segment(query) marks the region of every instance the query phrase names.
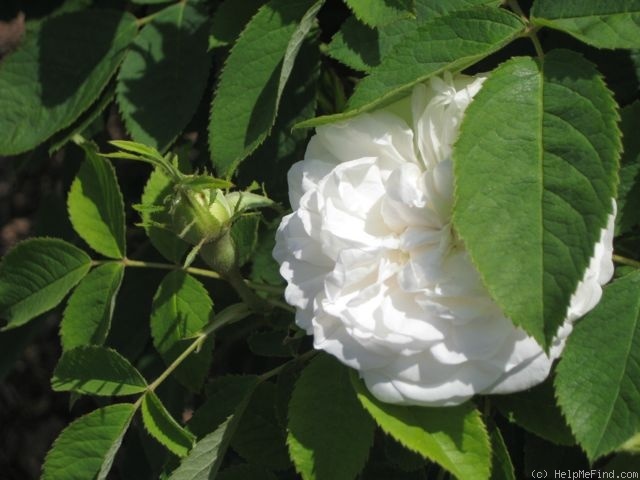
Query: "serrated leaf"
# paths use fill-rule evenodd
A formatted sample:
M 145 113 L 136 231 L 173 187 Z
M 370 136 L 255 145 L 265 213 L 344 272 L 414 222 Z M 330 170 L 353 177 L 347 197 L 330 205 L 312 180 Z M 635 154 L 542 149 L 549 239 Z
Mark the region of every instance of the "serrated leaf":
M 3 133 L 0 139 L 0 153 L 6 155 L 16 154 L 32 149 L 57 132 L 73 123 L 98 97 L 117 68 L 125 53 L 126 49 L 137 33 L 136 18 L 126 12 L 109 10 L 88 9 L 54 16 L 30 25 L 23 41 L 18 49 L 4 59 L 0 68 L 0 129 Z
M 272 472 L 261 467 L 249 464 L 233 465 L 226 469 L 217 476 L 217 480 L 277 480 L 277 477 Z
M 179 264 L 190 246 L 167 228 L 158 227 L 153 225 L 169 225 L 172 220 L 168 212 L 169 205 L 167 205 L 166 200 L 170 194 L 174 192 L 173 187 L 173 183 L 167 175 L 160 169 L 156 168 L 150 175 L 143 192 L 141 200 L 143 205 L 150 205 L 162 207 L 161 211 L 140 210 L 145 230 L 152 244 L 165 258 L 174 263 Z
M 505 10 L 482 6 L 466 10 L 456 11 L 427 22 L 414 31 L 404 36 L 387 58 L 357 85 L 345 112 L 316 118 L 299 123 L 296 128 L 305 128 L 348 119 L 366 111 L 385 106 L 409 92 L 413 86 L 445 71 L 460 71 L 505 46 L 523 33 L 525 26 L 520 18 Z
M 495 0 L 449 0 L 445 2 L 438 0 L 416 0 L 416 19 L 402 19 L 394 21 L 374 29 L 357 20 L 354 16 L 348 18 L 333 37 L 327 48 L 326 53 L 333 58 L 350 67 L 362 71 L 369 71 L 388 55 L 404 36 L 411 32 L 415 32 L 421 25 L 438 17 L 460 10 L 468 9 L 478 5 L 495 4 L 500 3 Z
M 612 451 L 626 441 L 640 429 L 640 413 L 636 407 L 640 402 L 638 383 L 640 376 L 640 272 L 623 276 L 604 289 L 603 298 L 593 311 L 577 324 L 568 340 L 567 345 L 556 370 L 555 386 L 559 404 L 577 440 L 592 461 Z
M 233 414 L 237 407 L 248 401 L 259 382 L 259 377 L 252 375 L 228 375 L 214 379 L 212 383 L 207 386 L 207 399 L 203 405 L 195 412 L 188 424 L 188 429 L 195 434 L 199 438 L 203 437 L 210 432 L 211 426 L 221 425 L 229 416 Z
M 46 238 L 37 238 L 21 242 L 4 256 L 0 265 L 0 317 L 9 320 L 4 329 L 17 327 L 58 305 L 67 294 L 89 271 L 92 260 L 81 250 L 62 240 Z
M 272 0 L 267 4 L 262 6 L 251 20 L 236 43 L 227 60 L 212 105 L 209 132 L 209 140 L 213 165 L 221 176 L 230 177 L 240 162 L 259 146 L 270 132 L 275 120 L 281 95 L 290 75 L 295 59 L 303 40 L 315 22 L 315 16 L 324 0 Z
M 237 263 L 240 267 L 249 261 L 256 247 L 258 235 L 258 231 L 261 215 L 257 213 L 251 214 L 243 215 L 236 219 L 232 225 L 231 233 L 236 249 Z
M 583 276 L 612 208 L 612 199 L 615 195 L 620 144 L 616 105 L 594 66 L 577 54 L 566 50 L 554 50 L 538 61 L 528 57 L 514 58 L 499 66 L 486 81 L 466 112 L 453 154 L 456 188 L 453 221 L 488 289 L 507 317 L 530 334 L 543 346 L 548 345 L 565 318 L 570 298 Z
M 514 469 L 507 447 L 500 431 L 497 427 L 494 427 L 490 433 L 492 449 L 492 457 L 491 480 L 516 480 Z
M 112 81 L 104 90 L 96 101 L 91 105 L 68 127 L 55 134 L 50 139 L 48 153 L 51 155 L 73 140 L 77 134 L 85 134 L 84 136 L 88 138 L 92 137 L 92 132 L 96 121 L 107 108 L 115 98 L 115 84 Z M 84 132 L 91 130 L 88 135 Z
M 122 195 L 119 188 L 115 171 L 110 162 L 100 157 L 93 146 L 83 146 L 85 154 L 85 160 L 71 186 L 68 198 L 68 205 L 69 217 L 76 232 L 86 241 L 89 246 L 99 253 L 112 258 L 124 258 L 126 253 L 124 207 Z
M 623 142 L 623 152 L 621 160 L 620 181 L 618 192 L 618 204 L 617 229 L 620 234 L 629 232 L 632 228 L 640 223 L 640 137 L 637 132 L 640 128 L 640 101 L 636 100 L 633 104 L 627 106 L 621 110 L 621 127 Z
M 109 332 L 117 295 L 124 277 L 124 264 L 113 262 L 97 267 L 85 277 L 74 291 L 68 301 L 61 324 L 60 334 L 63 350 L 69 350 L 78 346 L 91 345 L 102 345 L 106 339 Z
M 275 471 L 284 470 L 291 466 L 286 444 L 286 434 L 284 426 L 278 422 L 275 405 L 276 401 L 277 388 L 273 383 L 263 382 L 254 391 L 230 444 L 233 450 L 250 463 L 268 468 Z
M 158 397 L 154 392 L 150 391 L 144 395 L 141 407 L 142 418 L 146 429 L 152 436 L 173 453 L 180 457 L 186 456 L 195 443 L 195 436 L 180 426 L 167 410 Z
M 575 444 L 575 440 L 555 400 L 552 380 L 550 378 L 541 384 L 527 390 L 507 395 L 498 395 L 491 397 L 491 402 L 500 412 L 506 418 L 528 431 L 554 444 L 571 446 Z
M 368 25 L 374 27 L 385 25 L 399 19 L 415 16 L 415 7 L 414 0 L 345 0 L 345 2 L 354 13 L 357 18 Z
M 491 465 L 491 449 L 488 434 L 479 412 L 469 403 L 453 407 L 436 408 L 394 405 L 381 402 L 372 395 L 353 371 L 350 377 L 360 402 L 383 430 L 409 449 L 438 464 L 461 480 L 472 479 L 485 479 L 489 476 Z
M 182 340 L 192 337 L 208 324 L 212 308 L 212 302 L 207 291 L 199 281 L 182 271 L 175 271 L 168 274 L 163 280 L 155 294 L 153 301 L 151 317 L 151 332 L 154 345 L 168 365 L 185 349 L 186 345 Z M 198 353 L 194 353 L 184 360 L 174 373 L 178 380 L 193 391 L 198 391 L 201 387 L 209 368 L 212 357 L 212 341 L 209 337 L 205 342 Z
M 349 370 L 329 355 L 322 355 L 313 360 L 305 369 L 296 383 L 290 402 L 288 416 L 288 443 L 290 455 L 298 471 L 304 480 L 327 480 L 352 479 L 363 469 L 373 442 L 374 424 L 358 402 L 350 385 Z
M 43 467 L 42 480 L 84 480 L 89 479 L 104 480 L 107 476 L 117 452 L 135 411 L 135 407 L 131 404 L 115 404 L 94 411 L 76 420 L 64 429 L 58 437 L 46 457 Z
M 254 16 L 260 6 L 264 4 L 266 0 L 246 0 L 239 2 L 236 0 L 224 0 L 214 12 L 209 40 L 209 48 L 211 49 L 228 46 L 234 43 L 237 38 L 253 16 Z
M 215 478 L 224 458 L 227 449 L 251 397 L 255 380 L 248 380 L 252 377 L 243 377 L 247 379 L 240 381 L 243 385 L 241 389 L 243 393 L 237 398 L 241 401 L 233 406 L 232 413 L 212 432 L 200 439 L 187 457 L 183 459 L 180 465 L 171 475 L 169 480 L 209 480 Z M 249 390 L 244 389 L 248 386 Z
M 180 2 L 161 11 L 141 30 L 124 60 L 118 76 L 117 100 L 126 126 L 133 139 L 163 151 L 170 145 L 187 124 L 196 110 L 205 88 L 211 63 L 207 47 L 209 25 L 208 16 L 195 6 L 187 2 Z
M 98 346 L 85 346 L 69 350 L 63 353 L 53 374 L 51 382 L 54 391 L 71 391 L 84 394 L 107 396 L 123 396 L 143 392 L 147 387 L 146 381 L 138 371 L 127 360 L 114 350 Z
M 565 0 L 560 2 L 556 0 L 535 0 L 531 14 L 531 21 L 536 25 L 546 26 L 566 32 L 582 41 L 599 48 L 640 48 L 640 36 L 637 32 L 640 28 L 640 0 Z

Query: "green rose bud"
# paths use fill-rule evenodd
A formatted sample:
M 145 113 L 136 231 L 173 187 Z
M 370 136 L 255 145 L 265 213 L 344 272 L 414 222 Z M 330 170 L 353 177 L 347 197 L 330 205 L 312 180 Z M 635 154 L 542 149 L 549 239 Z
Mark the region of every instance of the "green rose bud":
M 195 191 L 186 189 L 178 189 L 171 199 L 171 214 L 172 222 L 171 229 L 182 239 L 193 245 L 205 244 L 214 241 L 224 235 L 229 227 L 233 212 L 223 192 L 218 189 Z

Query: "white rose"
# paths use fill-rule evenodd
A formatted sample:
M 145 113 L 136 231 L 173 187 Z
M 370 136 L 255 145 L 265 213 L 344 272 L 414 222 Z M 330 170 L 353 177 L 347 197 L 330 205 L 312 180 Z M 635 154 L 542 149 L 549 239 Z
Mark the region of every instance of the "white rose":
M 601 286 L 612 277 L 613 214 L 596 248 L 585 276 L 572 297 L 566 318 L 547 356 L 533 338 L 505 318 L 484 287 L 464 247 L 452 228 L 453 179 L 451 153 L 464 111 L 483 84 L 484 77 L 446 76 L 415 87 L 410 98 L 381 111 L 362 115 L 347 122 L 320 127 L 308 146 L 304 160 L 293 165 L 288 177 L 293 213 L 284 217 L 278 231 L 274 255 L 288 284 L 285 294 L 286 301 L 297 308 L 296 323 L 314 337 L 315 348 L 324 350 L 358 371 L 371 392 L 380 400 L 392 403 L 437 406 L 460 404 L 475 394 L 506 393 L 526 389 L 546 379 L 554 359 L 560 355 L 575 320 L 593 308 L 602 296 Z

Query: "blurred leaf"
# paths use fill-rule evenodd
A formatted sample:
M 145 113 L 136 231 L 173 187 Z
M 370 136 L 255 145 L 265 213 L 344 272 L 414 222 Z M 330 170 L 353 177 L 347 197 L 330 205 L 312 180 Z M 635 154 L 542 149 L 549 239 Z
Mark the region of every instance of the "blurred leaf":
M 260 234 L 253 260 L 251 275 L 251 279 L 257 282 L 263 282 L 272 285 L 281 285 L 285 282 L 279 273 L 279 265 L 274 259 L 272 253 L 275 243 L 275 233 L 278 225 L 277 223 L 268 227 L 265 231 Z
M 53 374 L 51 384 L 54 391 L 71 391 L 84 394 L 107 396 L 122 396 L 140 393 L 146 390 L 147 386 L 145 379 L 127 360 L 114 350 L 97 346 L 85 346 L 69 350 L 63 353 Z
M 212 105 L 209 136 L 213 164 L 220 176 L 230 177 L 239 164 L 243 160 L 262 143 L 269 133 L 274 123 L 283 90 L 289 78 L 294 62 L 304 38 L 315 23 L 315 15 L 323 3 L 323 0 L 273 0 L 260 8 L 239 37 L 226 62 Z
M 69 191 L 68 202 L 69 217 L 77 233 L 86 241 L 89 246 L 99 253 L 112 258 L 124 258 L 126 253 L 124 205 L 114 168 L 109 161 L 102 158 L 97 154 L 94 146 L 83 146 L 85 153 L 85 159 Z
M 217 426 L 223 423 L 229 416 L 233 414 L 236 408 L 249 400 L 259 382 L 258 377 L 253 375 L 229 375 L 215 378 L 212 383 L 207 386 L 207 399 L 203 405 L 195 412 L 188 424 L 188 429 L 195 434 L 199 438 L 201 438 L 211 431 L 211 426 Z
M 617 122 L 616 104 L 595 67 L 578 54 L 567 50 L 554 50 L 538 60 L 528 57 L 517 57 L 502 64 L 487 79 L 466 112 L 453 153 L 456 188 L 453 222 L 487 288 L 506 316 L 533 336 L 540 345 L 548 346 L 565 318 L 570 299 L 582 278 L 611 211 L 616 188 L 620 138 Z
M 89 271 L 92 260 L 81 250 L 62 240 L 47 238 L 35 238 L 21 242 L 4 256 L 0 265 L 0 318 L 6 318 L 8 322 L 4 329 L 14 328 L 23 324 L 58 305 L 67 294 Z
M 208 16 L 199 9 L 187 2 L 180 2 L 159 12 L 140 32 L 126 56 L 119 73 L 117 95 L 124 122 L 133 139 L 164 151 L 185 127 L 195 112 L 202 97 L 208 77 L 211 60 L 207 50 Z
M 552 378 L 550 378 L 541 384 L 527 390 L 507 395 L 497 395 L 491 397 L 491 403 L 510 421 L 546 440 L 559 445 L 575 445 L 575 440 L 555 400 Z
M 636 100 L 633 104 L 629 105 L 621 110 L 621 129 L 623 137 L 623 152 L 621 160 L 620 183 L 618 190 L 618 212 L 617 219 L 618 233 L 623 234 L 629 232 L 632 228 L 640 223 L 640 137 L 638 133 L 640 129 L 640 101 Z
M 247 341 L 250 349 L 256 355 L 270 357 L 280 357 L 289 358 L 293 356 L 293 354 L 291 346 L 285 343 L 287 336 L 287 331 L 271 330 L 273 331 L 261 332 L 254 332 L 249 336 Z
M 123 437 L 135 412 L 135 407 L 131 404 L 114 404 L 94 411 L 77 419 L 63 430 L 56 440 L 45 458 L 41 480 L 84 480 L 89 479 L 104 480 L 108 474 Z
M 250 259 L 256 247 L 258 235 L 258 229 L 261 217 L 259 213 L 247 214 L 241 216 L 234 221 L 231 230 L 231 235 L 235 244 L 238 265 L 242 266 Z
M 470 9 L 454 12 L 434 19 L 420 26 L 416 31 L 408 33 L 395 47 L 394 54 L 385 58 L 380 65 L 372 70 L 370 75 L 359 82 L 354 93 L 350 99 L 345 112 L 337 114 L 318 117 L 298 124 L 297 128 L 305 128 L 348 119 L 363 112 L 388 105 L 402 96 L 407 95 L 413 86 L 445 71 L 457 72 L 495 52 L 523 34 L 525 26 L 520 18 L 505 10 L 482 6 Z
M 345 0 L 346 3 L 354 13 L 357 18 L 364 23 L 372 27 L 385 25 L 399 19 L 415 16 L 415 7 L 414 0 Z
M 327 355 L 321 355 L 313 360 L 304 370 L 296 383 L 289 406 L 288 442 L 290 455 L 298 471 L 304 480 L 332 480 L 351 479 L 358 475 L 366 463 L 373 440 L 375 425 L 358 402 L 351 386 L 349 378 L 349 370 L 332 357 Z
M 640 391 L 637 384 L 640 374 L 640 271 L 620 278 L 604 289 L 603 297 L 599 304 L 575 326 L 556 370 L 556 390 L 559 404 L 577 440 L 592 461 L 614 450 L 640 430 L 640 413 L 635 406 L 640 404 Z
M 276 387 L 273 383 L 263 382 L 256 388 L 238 425 L 237 430 L 231 441 L 231 447 L 249 463 L 275 470 L 284 470 L 291 466 L 286 445 L 286 431 L 277 420 L 275 403 L 276 399 Z
M 469 403 L 453 407 L 430 408 L 426 407 L 396 405 L 384 403 L 376 399 L 367 389 L 354 371 L 351 371 L 351 380 L 361 403 L 382 429 L 406 447 L 420 454 L 425 458 L 435 462 L 460 479 L 484 479 L 489 476 L 491 467 L 491 448 L 488 434 L 479 412 Z
M 533 25 L 546 26 L 566 32 L 582 41 L 598 48 L 640 48 L 640 36 L 638 32 L 640 25 L 640 0 L 567 0 L 560 2 L 556 0 L 535 0 L 531 14 Z
M 243 30 L 257 11 L 259 7 L 265 3 L 265 0 L 243 0 L 241 3 L 236 0 L 223 0 L 214 12 L 209 40 L 209 49 L 229 46 L 234 43 Z
M 523 469 L 525 473 L 535 471 L 542 472 L 547 470 L 549 478 L 553 472 L 562 471 L 588 471 L 590 466 L 589 462 L 582 451 L 577 446 L 571 447 L 557 446 L 547 442 L 534 435 L 526 435 L 524 441 L 524 464 Z
M 477 5 L 498 4 L 497 0 L 449 0 L 445 2 L 438 0 L 416 0 L 416 18 L 394 20 L 378 28 L 372 28 L 357 20 L 355 16 L 349 17 L 333 37 L 327 48 L 326 53 L 333 58 L 350 67 L 362 71 L 369 71 L 376 66 L 393 51 L 394 47 L 410 32 L 415 32 L 423 24 L 436 18 L 455 11 L 467 9 Z
M 492 448 L 492 457 L 491 480 L 516 480 L 514 469 L 508 450 L 500 431 L 497 427 L 494 427 L 490 433 Z
M 226 469 L 217 476 L 217 480 L 277 480 L 277 477 L 271 472 L 261 467 L 248 464 L 244 464 L 240 465 L 235 465 Z
M 19 328 L 5 331 L 0 331 L 0 383 L 2 383 L 7 375 L 12 369 L 18 360 L 22 355 L 24 350 L 42 326 L 40 322 L 35 321 Z
M 154 296 L 151 317 L 151 331 L 154 345 L 168 365 L 182 353 L 188 344 L 180 340 L 187 339 L 200 332 L 202 328 L 208 324 L 212 308 L 212 302 L 207 291 L 199 281 L 182 271 L 175 271 L 168 274 L 163 280 Z M 183 384 L 193 391 L 199 391 L 208 371 L 212 357 L 212 341 L 210 337 L 203 345 L 198 353 L 194 353 L 187 357 L 174 372 L 175 377 Z
M 136 18 L 126 12 L 107 10 L 89 9 L 50 17 L 41 23 L 31 24 L 20 47 L 3 61 L 0 70 L 0 131 L 4 132 L 0 139 L 0 154 L 10 155 L 28 151 L 72 123 L 97 99 L 122 60 L 128 46 L 137 34 Z
M 173 453 L 180 457 L 186 456 L 195 443 L 195 436 L 180 426 L 167 410 L 158 397 L 153 391 L 149 391 L 144 395 L 141 407 L 141 411 L 144 424 L 148 432 L 157 440 Z
M 89 273 L 80 283 L 70 297 L 61 322 L 60 334 L 63 350 L 69 350 L 78 346 L 91 345 L 102 345 L 108 336 L 117 295 L 124 277 L 124 265 L 114 262 L 99 266 Z

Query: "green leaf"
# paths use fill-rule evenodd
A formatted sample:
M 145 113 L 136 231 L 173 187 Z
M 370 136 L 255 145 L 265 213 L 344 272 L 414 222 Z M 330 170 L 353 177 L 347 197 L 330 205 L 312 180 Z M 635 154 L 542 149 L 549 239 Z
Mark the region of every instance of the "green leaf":
M 370 75 L 361 81 L 349 101 L 345 112 L 316 118 L 299 123 L 297 127 L 309 127 L 347 119 L 374 108 L 382 107 L 407 94 L 413 86 L 445 71 L 460 71 L 503 47 L 522 34 L 525 26 L 521 19 L 508 11 L 484 6 L 480 6 L 472 9 L 458 11 L 439 17 L 420 26 L 417 30 L 406 35 L 395 47 L 392 54 L 385 58 L 380 65 L 372 70 Z
M 313 360 L 305 369 L 296 384 L 289 405 L 288 442 L 290 455 L 298 471 L 304 479 L 330 480 L 351 479 L 357 476 L 364 466 L 373 442 L 374 424 L 359 403 L 350 384 L 349 370 L 332 357 L 323 355 Z
M 199 9 L 187 2 L 180 2 L 161 11 L 143 28 L 124 59 L 118 78 L 117 98 L 125 125 L 134 140 L 164 151 L 185 127 L 197 109 L 206 85 L 211 62 L 207 47 L 209 25 L 208 16 Z
M 67 304 L 61 324 L 60 334 L 63 350 L 69 350 L 78 346 L 91 345 L 102 345 L 106 339 L 109 332 L 117 295 L 124 277 L 124 264 L 113 262 L 97 267 L 84 278 L 72 294 Z
M 345 2 L 354 13 L 357 18 L 364 23 L 373 27 L 385 25 L 399 19 L 415 16 L 415 9 L 414 0 L 345 0 Z
M 547 346 L 564 320 L 571 296 L 582 278 L 611 211 L 617 178 L 620 135 L 616 124 L 618 117 L 614 101 L 595 68 L 578 54 L 563 50 L 550 51 L 541 62 L 528 57 L 514 58 L 504 63 L 491 74 L 467 110 L 453 154 L 456 191 L 453 221 L 488 289 L 507 317 L 523 328 L 543 346 Z
M 23 324 L 58 305 L 66 295 L 89 271 L 92 260 L 81 250 L 62 240 L 46 238 L 36 238 L 21 242 L 6 254 L 0 264 L 0 317 L 9 320 L 4 329 L 13 328 Z
M 258 228 L 260 223 L 261 215 L 257 213 L 253 214 L 243 215 L 236 219 L 232 225 L 231 234 L 236 248 L 237 262 L 240 267 L 249 261 L 256 247 L 258 236 Z
M 495 0 L 449 0 L 445 2 L 438 0 L 416 0 L 416 19 L 400 19 L 375 29 L 360 22 L 353 16 L 349 17 L 341 27 L 339 32 L 335 34 L 327 48 L 326 53 L 333 58 L 356 70 L 369 71 L 380 63 L 406 35 L 412 32 L 416 32 L 419 27 L 429 21 L 452 12 L 471 8 L 478 5 L 495 4 L 500 3 Z
M 173 183 L 169 177 L 160 169 L 156 168 L 151 174 L 145 186 L 141 200 L 143 205 L 151 205 L 162 206 L 163 208 L 157 211 L 141 210 L 141 215 L 145 230 L 152 244 L 165 258 L 174 263 L 180 264 L 189 246 L 188 244 L 167 228 L 160 227 L 159 225 L 169 225 L 172 220 L 168 212 L 169 206 L 166 202 L 167 197 L 174 192 L 173 187 Z
M 618 204 L 617 229 L 620 234 L 629 232 L 632 228 L 640 223 L 640 137 L 637 133 L 640 129 L 640 101 L 636 101 L 621 110 L 621 129 L 623 137 L 623 154 L 621 159 L 620 182 L 617 200 Z
M 131 404 L 115 404 L 94 411 L 76 420 L 64 429 L 55 441 L 44 462 L 42 480 L 83 480 L 90 479 L 103 480 L 107 477 L 115 456 L 135 411 L 135 407 Z
M 514 469 L 507 447 L 500 431 L 497 427 L 494 427 L 490 433 L 492 448 L 492 457 L 491 480 L 516 480 Z
M 0 139 L 0 153 L 6 155 L 16 154 L 32 149 L 57 132 L 73 123 L 98 97 L 117 68 L 131 42 L 137 33 L 136 19 L 127 12 L 95 9 L 89 9 L 53 16 L 42 22 L 31 24 L 20 47 L 4 59 L 0 68 L 0 129 L 3 133 Z
M 234 390 L 236 394 L 241 393 L 236 397 L 240 402 L 233 404 L 232 413 L 213 431 L 199 440 L 188 456 L 182 460 L 181 464 L 171 475 L 169 480 L 209 480 L 215 478 L 224 458 L 227 449 L 250 399 L 256 383 L 256 377 L 236 377 L 239 381 L 230 382 L 233 387 L 241 387 Z
M 261 467 L 249 464 L 233 465 L 226 469 L 217 476 L 217 480 L 277 480 L 277 477 L 269 471 Z
M 575 444 L 575 440 L 558 406 L 554 396 L 553 383 L 550 378 L 541 384 L 525 391 L 506 395 L 498 395 L 491 397 L 491 402 L 500 412 L 506 418 L 532 433 L 555 444 L 571 446 Z
M 577 440 L 592 461 L 614 450 L 640 430 L 640 413 L 636 407 L 640 402 L 638 383 L 640 376 L 640 272 L 623 276 L 605 289 L 603 298 L 593 311 L 575 326 L 556 370 L 556 391 L 559 404 Z
M 144 395 L 141 407 L 142 418 L 146 429 L 152 436 L 173 453 L 180 457 L 186 456 L 195 443 L 195 436 L 180 426 L 167 410 L 158 397 L 153 391 L 149 391 Z
M 472 479 L 485 479 L 489 476 L 491 465 L 491 449 L 488 434 L 479 412 L 469 403 L 453 407 L 434 408 L 410 406 L 402 406 L 384 403 L 376 399 L 366 388 L 355 372 L 351 372 L 351 379 L 359 400 L 380 427 L 407 448 L 438 464 L 461 480 Z
M 197 280 L 182 271 L 173 271 L 166 276 L 158 288 L 153 300 L 151 319 L 151 332 L 154 345 L 168 365 L 179 356 L 187 345 L 180 340 L 191 338 L 209 323 L 209 319 L 212 309 L 212 302 L 204 286 Z M 208 371 L 212 356 L 212 340 L 208 339 L 203 345 L 200 351 L 187 357 L 173 373 L 179 381 L 192 390 L 196 391 L 200 389 Z
M 261 8 L 246 27 L 233 48 L 226 62 L 212 105 L 209 132 L 209 139 L 213 164 L 219 175 L 230 177 L 240 162 L 261 144 L 270 132 L 275 120 L 282 92 L 287 82 L 297 54 L 304 38 L 315 23 L 315 16 L 324 0 L 272 0 Z
M 211 49 L 228 46 L 233 44 L 242 31 L 257 11 L 265 2 L 264 0 L 246 0 L 239 2 L 236 0 L 223 0 L 213 15 L 211 30 L 209 40 L 209 48 Z
M 211 431 L 211 426 L 221 425 L 227 418 L 235 412 L 238 406 L 248 402 L 259 382 L 259 377 L 252 375 L 228 375 L 214 379 L 212 383 L 207 386 L 207 399 L 203 405 L 197 409 L 188 424 L 188 429 L 195 434 L 199 438 L 201 438 Z
M 533 24 L 541 26 L 546 26 L 566 32 L 582 41 L 599 48 L 624 48 L 635 49 L 640 48 L 640 36 L 638 32 L 640 25 L 640 0 L 565 0 L 560 2 L 556 0 L 535 0 L 531 15 Z
M 119 188 L 114 168 L 109 161 L 102 158 L 97 154 L 94 146 L 83 146 L 85 153 L 85 160 L 71 186 L 68 198 L 68 205 L 69 217 L 77 233 L 86 241 L 89 246 L 99 253 L 112 258 L 124 258 L 126 252 L 124 207 L 122 195 Z
M 98 346 L 84 346 L 67 351 L 63 353 L 53 374 L 51 382 L 54 391 L 71 391 L 84 394 L 107 396 L 119 396 L 130 395 L 142 392 L 147 388 L 146 381 L 138 371 L 127 360 L 114 350 Z
M 276 415 L 276 402 L 277 388 L 274 383 L 262 382 L 254 391 L 230 444 L 233 450 L 251 464 L 268 468 L 275 471 L 288 469 L 291 465 L 286 444 L 287 436 L 284 425 L 280 424 Z

